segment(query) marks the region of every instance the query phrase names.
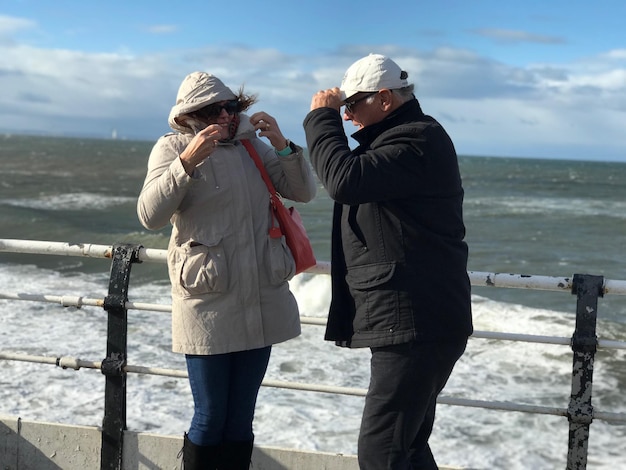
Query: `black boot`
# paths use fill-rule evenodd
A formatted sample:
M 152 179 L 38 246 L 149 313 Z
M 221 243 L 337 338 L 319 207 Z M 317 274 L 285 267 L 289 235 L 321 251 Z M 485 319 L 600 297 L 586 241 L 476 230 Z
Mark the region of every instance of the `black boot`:
M 220 470 L 247 470 L 250 468 L 251 458 L 253 447 L 253 440 L 248 441 L 240 441 L 226 442 L 222 444 L 217 469 Z
M 187 433 L 185 432 L 183 448 L 181 451 L 183 459 L 182 470 L 216 470 L 217 468 L 220 446 L 200 446 L 195 444 L 189 440 Z

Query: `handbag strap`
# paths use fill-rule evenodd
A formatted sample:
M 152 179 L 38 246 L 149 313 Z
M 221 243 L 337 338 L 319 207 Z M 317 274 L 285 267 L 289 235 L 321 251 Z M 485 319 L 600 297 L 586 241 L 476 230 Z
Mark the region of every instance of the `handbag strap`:
M 277 193 L 261 160 L 256 150 L 250 140 L 246 139 L 240 140 L 247 150 L 250 156 L 253 160 L 259 171 L 269 191 L 272 196 L 277 197 Z
M 271 238 L 280 238 L 283 234 L 277 219 L 275 212 L 282 203 L 258 154 L 249 139 L 242 139 L 241 141 L 256 165 L 268 189 L 270 196 L 270 203 L 273 209 L 271 212 L 272 216 L 272 223 L 268 232 Z

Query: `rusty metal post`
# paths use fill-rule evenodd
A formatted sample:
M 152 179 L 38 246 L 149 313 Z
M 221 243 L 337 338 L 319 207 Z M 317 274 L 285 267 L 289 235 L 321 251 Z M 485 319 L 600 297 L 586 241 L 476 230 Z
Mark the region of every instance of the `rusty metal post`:
M 571 344 L 573 352 L 573 364 L 572 381 L 570 402 L 568 408 L 569 434 L 567 470 L 585 470 L 587 466 L 588 441 L 590 425 L 593 419 L 592 392 L 592 386 L 594 358 L 598 344 L 596 330 L 598 297 L 603 296 L 604 277 L 599 276 L 575 274 L 573 279 L 572 294 L 577 295 L 576 325 Z
M 123 453 L 123 435 L 126 428 L 126 374 L 124 370 L 127 359 L 127 336 L 128 328 L 126 303 L 128 299 L 128 289 L 132 262 L 139 262 L 138 253 L 141 246 L 115 245 L 113 249 L 108 295 L 104 300 L 104 308 L 108 313 L 107 336 L 107 357 L 102 361 L 101 372 L 106 376 L 105 391 L 105 404 L 102 428 L 101 470 L 121 470 Z

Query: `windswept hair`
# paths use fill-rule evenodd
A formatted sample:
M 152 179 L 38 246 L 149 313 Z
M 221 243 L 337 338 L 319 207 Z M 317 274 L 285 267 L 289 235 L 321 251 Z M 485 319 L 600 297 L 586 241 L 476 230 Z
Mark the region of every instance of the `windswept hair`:
M 236 95 L 236 99 L 238 100 L 239 104 L 238 112 L 243 112 L 250 108 L 254 104 L 258 101 L 258 95 L 249 95 L 244 93 L 244 89 L 243 84 L 239 89 Z

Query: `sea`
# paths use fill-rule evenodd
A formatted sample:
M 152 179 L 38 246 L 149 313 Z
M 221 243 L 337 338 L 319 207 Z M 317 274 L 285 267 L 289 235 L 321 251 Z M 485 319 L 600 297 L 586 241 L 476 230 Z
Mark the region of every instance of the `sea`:
M 626 162 L 602 162 L 599 154 L 585 161 L 474 156 L 458 157 L 465 190 L 464 216 L 466 224 L 470 271 L 570 277 L 575 273 L 601 275 L 614 280 L 626 280 Z M 166 249 L 170 228 L 150 233 L 138 223 L 135 207 L 153 142 L 11 135 L 0 135 L 0 238 L 111 245 L 119 243 L 140 244 L 148 248 Z M 561 469 L 567 465 L 568 423 L 565 417 L 440 405 L 430 443 L 439 464 L 478 469 Z M 444 390 L 443 396 L 567 408 L 571 391 L 572 352 L 568 346 L 472 338 Z M 348 454 L 356 453 L 363 397 L 263 387 L 258 397 L 255 425 L 256 444 Z M 66 370 L 49 365 L 0 360 L 0 414 L 17 415 L 24 419 L 94 426 L 102 424 L 104 377 L 97 369 Z M 106 356 L 106 312 L 98 307 L 75 308 L 37 302 L 0 299 L 0 351 L 98 361 Z M 576 299 L 571 293 L 474 286 L 472 295 L 475 330 L 570 337 L 574 331 Z M 304 324 L 302 336 L 274 347 L 266 378 L 366 389 L 369 381 L 369 350 L 345 350 L 323 340 L 323 327 Z M 102 298 L 108 293 L 109 260 L 26 254 L 0 253 L 0 290 L 9 293 L 31 293 Z M 193 403 L 186 378 L 128 374 L 128 429 L 182 436 L 191 421 Z M 129 310 L 128 364 L 185 370 L 184 357 L 171 352 L 169 313 Z M 596 355 L 592 403 L 598 411 L 626 413 L 626 354 L 624 349 L 600 349 Z M 588 469 L 626 468 L 626 426 L 595 419 L 590 428 Z M 329 261 L 332 202 L 321 185 L 315 201 L 298 205 L 319 261 Z M 131 267 L 130 301 L 170 304 L 166 265 L 146 262 Z M 290 281 L 303 316 L 325 318 L 330 300 L 329 276 L 304 274 Z M 598 301 L 598 337 L 626 342 L 626 296 L 608 295 Z

